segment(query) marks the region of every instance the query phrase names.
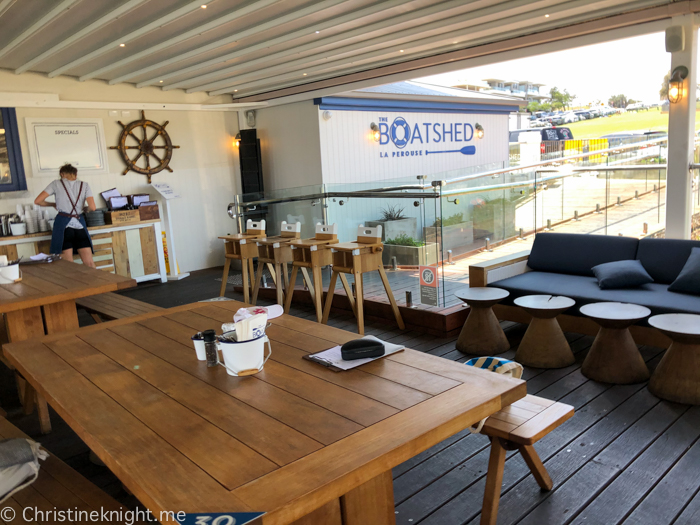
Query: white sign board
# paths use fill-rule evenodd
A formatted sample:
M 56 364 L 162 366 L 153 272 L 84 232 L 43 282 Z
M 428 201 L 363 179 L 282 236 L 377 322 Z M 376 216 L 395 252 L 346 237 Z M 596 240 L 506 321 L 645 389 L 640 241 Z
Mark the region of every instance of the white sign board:
M 105 174 L 109 172 L 102 119 L 77 118 L 73 119 L 25 118 L 33 175 L 38 176 L 46 176 L 57 177 L 59 168 L 64 164 L 69 163 L 76 167 L 82 174 Z
M 181 197 L 168 183 L 152 183 L 152 185 L 161 195 L 165 200 L 169 200 Z
M 416 180 L 415 176 L 440 174 L 445 179 L 508 166 L 509 145 L 508 134 L 508 114 L 476 113 L 457 113 L 377 111 L 350 111 L 338 110 L 332 112 L 332 117 L 328 121 L 319 116 L 323 173 L 323 183 L 344 183 L 373 182 L 392 179 Z M 378 136 L 376 141 L 369 126 L 373 123 L 377 126 Z M 477 124 L 484 129 L 484 137 L 479 139 L 476 131 Z

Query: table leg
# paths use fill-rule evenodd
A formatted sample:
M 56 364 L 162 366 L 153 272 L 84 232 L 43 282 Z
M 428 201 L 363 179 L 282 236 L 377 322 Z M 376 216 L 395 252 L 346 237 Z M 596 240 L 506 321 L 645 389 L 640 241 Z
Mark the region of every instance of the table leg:
M 345 276 L 343 273 L 339 273 L 339 276 L 347 297 L 348 301 L 349 302 L 354 316 L 357 317 L 356 306 L 355 300 L 352 293 L 352 289 Z
M 665 400 L 690 405 L 700 405 L 700 344 L 683 342 L 673 341 L 656 368 L 648 385 L 649 391 L 656 396 Z
M 585 359 L 581 369 L 583 375 L 595 381 L 614 384 L 631 384 L 643 382 L 649 379 L 649 371 L 630 333 L 627 328 L 620 329 L 601 327 Z
M 274 268 L 274 273 L 276 276 L 275 287 L 276 285 L 276 296 L 277 304 L 283 305 L 284 301 L 283 276 L 282 278 L 282 265 L 279 263 L 275 263 Z M 285 277 L 285 281 L 287 280 Z
M 393 312 L 398 325 L 401 330 L 405 330 L 405 325 L 402 318 L 401 314 L 395 299 L 392 292 L 388 279 L 383 266 L 379 266 L 378 269 L 380 276 L 382 282 L 386 293 L 388 297 Z
M 500 324 L 491 307 L 479 307 L 471 305 L 469 314 L 461 331 L 456 344 L 457 350 L 469 354 L 481 356 L 488 356 L 500 354 L 509 350 L 510 345 Z
M 355 272 L 354 277 L 356 293 L 356 309 L 357 315 L 358 333 L 364 336 L 363 292 L 363 285 L 362 274 L 359 272 Z M 360 267 L 358 265 L 354 267 Z
M 314 284 L 311 277 L 309 275 L 307 268 L 302 266 L 300 268 L 302 273 L 303 279 L 303 283 L 304 281 L 308 289 L 313 303 L 315 308 L 317 306 L 316 299 Z M 313 274 L 313 269 L 312 272 Z
M 576 360 L 556 318 L 541 318 L 533 317 L 516 353 L 515 360 L 524 365 L 539 368 L 561 368 L 572 365 Z
M 44 321 L 40 306 L 29 309 L 5 313 L 7 334 L 10 342 L 16 342 L 44 335 Z M 28 381 L 18 376 L 18 389 L 26 413 L 32 413 L 35 403 L 38 413 L 41 433 L 46 434 L 51 433 L 51 426 L 48 406 L 44 398 L 34 390 Z M 49 309 L 49 318 L 46 323 L 53 329 L 61 323 L 50 316 L 54 311 L 63 309 L 66 305 Z M 72 303 L 75 320 L 75 328 L 77 328 L 77 312 L 74 301 L 66 301 L 66 303 Z M 67 322 L 72 329 L 72 320 L 69 315 Z
M 317 318 L 317 322 L 321 323 L 323 316 L 323 297 L 322 270 L 320 266 L 314 266 L 312 270 L 313 276 L 314 285 L 316 314 Z
M 244 303 L 248 305 L 250 301 L 249 297 L 248 280 L 248 266 L 246 260 L 242 260 L 242 285 L 244 297 Z M 254 277 L 251 275 L 251 279 Z
M 324 307 L 322 320 L 322 324 L 327 324 L 332 303 L 334 295 L 337 278 L 339 274 L 337 271 L 333 271 L 331 277 L 328 290 Z
M 340 506 L 340 500 L 336 499 L 328 503 L 305 516 L 295 521 L 290 525 L 343 525 Z
M 231 262 L 231 260 L 232 259 L 226 258 L 223 270 L 222 283 L 220 291 L 220 297 L 223 297 L 225 294 L 227 283 L 228 276 Z
M 354 489 L 341 497 L 341 505 L 343 520 L 343 525 L 396 525 L 392 476 L 391 471 L 387 471 Z
M 259 290 L 261 283 L 264 266 L 260 261 L 258 264 L 257 273 L 255 274 L 253 290 L 252 295 L 252 304 L 256 306 Z
M 290 280 L 286 292 L 284 306 L 284 313 L 288 314 L 289 312 L 293 296 L 295 284 L 298 272 L 298 266 L 293 265 Z
M 50 334 L 78 329 L 79 325 L 77 313 L 77 308 L 74 300 L 70 300 L 43 306 L 43 310 L 46 327 L 46 333 Z
M 250 284 L 250 291 L 252 295 L 252 290 L 254 285 L 253 280 L 255 274 L 253 258 L 249 258 L 248 261 L 249 268 Z

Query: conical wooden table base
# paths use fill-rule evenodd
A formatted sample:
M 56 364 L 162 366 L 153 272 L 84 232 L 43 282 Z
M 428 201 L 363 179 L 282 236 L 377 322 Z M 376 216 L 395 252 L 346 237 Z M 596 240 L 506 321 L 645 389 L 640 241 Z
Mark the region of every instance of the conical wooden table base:
M 456 349 L 464 353 L 480 356 L 490 356 L 505 352 L 511 347 L 491 307 L 510 295 L 508 291 L 492 287 L 472 287 L 459 290 L 455 295 L 469 305 L 471 309 L 456 343 Z

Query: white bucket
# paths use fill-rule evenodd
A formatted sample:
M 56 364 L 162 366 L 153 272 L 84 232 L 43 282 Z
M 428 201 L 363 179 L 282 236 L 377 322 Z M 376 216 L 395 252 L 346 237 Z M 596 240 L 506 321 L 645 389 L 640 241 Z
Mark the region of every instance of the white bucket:
M 220 341 L 220 346 L 223 356 L 223 365 L 226 369 L 228 374 L 234 376 L 240 376 L 251 375 L 260 372 L 271 355 L 270 341 L 266 335 L 261 335 L 259 338 L 241 342 L 233 341 Z M 265 344 L 267 345 L 268 352 L 265 356 Z
M 0 284 L 11 284 L 17 281 L 20 277 L 21 273 L 20 274 L 19 264 L 15 264 L 10 266 L 0 267 Z

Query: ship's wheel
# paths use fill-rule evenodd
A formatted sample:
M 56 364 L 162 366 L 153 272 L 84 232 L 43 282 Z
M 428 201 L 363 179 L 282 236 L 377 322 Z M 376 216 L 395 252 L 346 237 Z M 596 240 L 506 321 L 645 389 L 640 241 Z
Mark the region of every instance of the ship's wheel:
M 169 166 L 173 150 L 180 147 L 173 145 L 165 128 L 169 121 L 161 125 L 145 118 L 145 112 L 141 111 L 141 118 L 126 125 L 119 121 L 123 129 L 119 139 L 119 144 L 110 148 L 119 150 L 122 158 L 127 166 L 122 174 L 126 175 L 129 171 L 132 171 L 146 175 L 151 184 L 151 176 L 163 170 L 173 171 Z

